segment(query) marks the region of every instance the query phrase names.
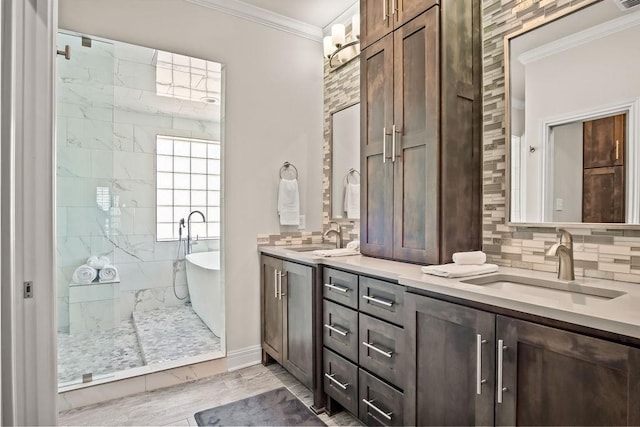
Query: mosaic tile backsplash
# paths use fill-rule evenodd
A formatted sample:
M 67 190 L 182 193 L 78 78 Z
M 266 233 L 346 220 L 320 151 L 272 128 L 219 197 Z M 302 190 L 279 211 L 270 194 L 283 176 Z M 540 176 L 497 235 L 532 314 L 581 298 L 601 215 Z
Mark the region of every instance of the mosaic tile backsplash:
M 325 61 L 324 76 L 324 132 L 323 155 L 323 231 L 328 230 L 331 213 L 331 143 L 331 114 L 335 112 L 360 101 L 360 61 L 359 57 L 335 71 L 330 71 L 328 61 Z M 341 219 L 336 221 L 342 226 L 344 241 L 358 240 L 360 232 L 360 223 L 356 220 Z
M 557 241 L 556 227 L 524 227 L 508 226 L 505 209 L 505 166 L 505 73 L 503 47 L 504 35 L 520 29 L 535 26 L 542 21 L 571 7 L 586 5 L 591 0 L 543 0 L 539 1 L 523 0 L 506 1 L 502 0 L 484 0 L 482 4 L 483 24 L 483 97 L 484 101 L 483 128 L 483 247 L 490 261 L 502 265 L 553 272 L 557 270 L 557 257 L 545 256 L 545 249 Z M 600 229 L 581 229 L 568 229 L 574 236 L 574 250 L 576 275 L 633 282 L 640 282 L 640 230 Z

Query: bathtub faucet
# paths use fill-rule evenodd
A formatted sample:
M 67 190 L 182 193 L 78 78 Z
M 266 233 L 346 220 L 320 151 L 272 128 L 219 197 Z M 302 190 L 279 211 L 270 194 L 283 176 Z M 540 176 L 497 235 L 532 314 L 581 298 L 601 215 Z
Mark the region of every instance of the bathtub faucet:
M 202 222 L 206 222 L 205 216 L 204 215 L 201 211 L 195 210 L 189 214 L 187 221 L 187 240 L 186 251 L 189 255 L 192 251 L 193 240 L 191 236 L 191 218 L 193 214 L 199 214 L 202 218 Z M 198 236 L 196 236 L 196 241 L 198 240 Z

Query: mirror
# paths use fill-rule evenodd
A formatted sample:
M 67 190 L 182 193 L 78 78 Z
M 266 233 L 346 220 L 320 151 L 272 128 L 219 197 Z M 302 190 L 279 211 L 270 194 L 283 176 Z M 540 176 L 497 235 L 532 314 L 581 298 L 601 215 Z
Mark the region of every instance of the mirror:
M 640 224 L 640 67 L 640 6 L 623 10 L 616 0 L 602 0 L 533 29 L 507 36 L 505 44 L 508 82 L 507 87 L 508 112 L 507 129 L 507 205 L 511 223 L 588 223 L 592 226 L 599 224 Z
M 360 208 L 360 104 L 358 103 L 331 113 L 331 207 L 332 219 L 338 219 L 359 220 Z

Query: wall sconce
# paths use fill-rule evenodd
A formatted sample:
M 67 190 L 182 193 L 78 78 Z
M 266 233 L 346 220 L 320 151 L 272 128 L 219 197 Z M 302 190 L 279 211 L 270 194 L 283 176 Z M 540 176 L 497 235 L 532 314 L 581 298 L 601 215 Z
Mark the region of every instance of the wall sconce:
M 360 54 L 360 16 L 357 14 L 352 17 L 352 29 L 349 41 L 346 38 L 344 24 L 334 24 L 331 29 L 332 35 L 324 37 L 323 41 L 324 53 L 325 57 L 329 59 L 329 64 L 331 71 L 335 70 L 346 64 L 355 58 Z

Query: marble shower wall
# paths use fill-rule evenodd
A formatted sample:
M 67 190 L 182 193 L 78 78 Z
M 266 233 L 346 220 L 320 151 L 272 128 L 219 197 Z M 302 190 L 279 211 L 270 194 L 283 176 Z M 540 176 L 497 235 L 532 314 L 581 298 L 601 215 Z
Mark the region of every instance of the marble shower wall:
M 517 227 L 508 225 L 505 213 L 505 76 L 503 46 L 504 36 L 517 30 L 534 26 L 551 16 L 564 11 L 569 7 L 586 5 L 592 0 L 544 0 L 540 1 L 522 0 L 507 1 L 501 0 L 482 0 L 483 48 L 483 247 L 492 263 L 542 271 L 556 271 L 558 258 L 545 256 L 545 249 L 557 240 L 555 227 Z M 640 282 L 640 230 L 600 229 L 581 228 L 568 230 L 574 234 L 576 275 L 634 282 Z
M 69 318 L 82 319 L 86 328 L 100 329 L 109 326 L 96 316 L 92 319 L 84 316 L 104 307 L 107 300 L 115 300 L 117 322 L 130 318 L 133 311 L 150 309 L 181 304 L 172 291 L 174 274 L 179 296 L 187 295 L 184 262 L 175 262 L 178 242 L 156 242 L 155 207 L 155 134 L 220 140 L 219 106 L 184 100 L 156 96 L 154 50 L 117 42 L 109 43 L 94 40 L 91 48 L 82 47 L 78 36 L 59 33 L 58 46 L 71 45 L 72 52 L 71 61 L 57 58 L 57 253 L 58 327 L 61 332 L 69 331 Z M 73 271 L 91 255 L 108 256 L 119 270 L 121 282 L 109 296 L 69 302 L 69 285 Z M 219 240 L 200 241 L 194 250 L 219 250 Z

